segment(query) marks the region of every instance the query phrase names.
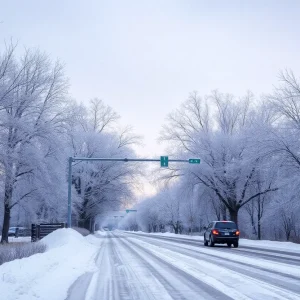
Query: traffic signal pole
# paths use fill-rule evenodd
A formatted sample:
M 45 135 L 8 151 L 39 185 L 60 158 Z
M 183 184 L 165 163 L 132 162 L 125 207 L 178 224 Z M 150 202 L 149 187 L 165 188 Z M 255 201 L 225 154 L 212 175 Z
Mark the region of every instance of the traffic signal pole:
M 72 218 L 71 220 L 72 205 L 71 191 L 72 181 L 72 166 L 73 158 L 71 157 L 69 157 L 68 164 L 68 218 L 67 222 L 68 228 L 72 228 L 71 227 Z

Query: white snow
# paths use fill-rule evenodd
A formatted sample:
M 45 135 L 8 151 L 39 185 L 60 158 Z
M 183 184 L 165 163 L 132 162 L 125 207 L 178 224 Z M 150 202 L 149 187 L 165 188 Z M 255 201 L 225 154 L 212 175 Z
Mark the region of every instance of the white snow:
M 47 245 L 47 252 L 40 254 L 36 254 L 28 258 L 18 259 L 4 264 L 0 266 L 0 288 L 1 292 L 0 299 L 7 300 L 33 300 L 31 299 L 54 300 L 65 299 L 69 288 L 78 277 L 86 272 L 95 270 L 94 260 L 98 247 L 92 244 L 85 238 L 77 232 L 71 229 L 59 229 L 45 237 L 41 242 Z M 93 240 L 90 236 L 88 239 Z
M 289 242 L 270 241 L 268 240 L 256 240 L 240 239 L 240 245 L 250 247 L 255 247 L 259 248 L 284 251 L 291 252 L 299 252 L 300 254 L 300 244 Z
M 249 247 L 266 249 L 283 251 L 290 252 L 299 252 L 300 254 L 300 244 L 289 242 L 270 241 L 268 240 L 258 240 L 240 239 L 240 243 L 239 241 L 240 246 L 245 246 Z M 129 232 L 131 233 L 135 233 L 147 235 L 155 235 L 168 237 L 172 237 L 184 239 L 192 239 L 198 241 L 203 241 L 203 235 L 201 236 L 176 234 L 168 232 L 164 233 L 147 233 L 140 231 L 136 231 L 138 232 Z
M 276 286 L 276 285 L 267 283 L 218 265 L 218 258 L 223 259 L 230 259 L 236 262 L 246 263 L 255 267 L 263 267 L 271 271 L 281 272 L 283 274 L 289 274 L 300 279 L 300 273 L 299 266 L 294 266 L 276 262 L 272 262 L 259 258 L 254 259 L 239 255 L 239 253 L 232 253 L 217 251 L 211 248 L 191 246 L 183 244 L 179 246 L 182 248 L 194 250 L 194 252 L 203 255 L 203 259 L 197 259 L 166 249 L 163 244 L 175 245 L 170 241 L 159 241 L 158 245 L 151 244 L 151 240 L 140 240 L 139 236 L 130 235 L 128 241 L 133 242 L 134 244 L 142 246 L 156 256 L 171 264 L 179 269 L 208 284 L 237 300 L 244 299 L 300 299 L 299 294 L 294 293 Z M 207 262 L 205 257 L 213 257 L 216 261 L 216 263 Z
M 25 237 L 17 237 L 19 238 L 12 237 L 8 237 L 8 239 L 10 243 L 13 242 L 31 242 L 31 237 L 29 236 Z M 1 240 L 1 235 L 0 238 Z
M 95 232 L 97 233 L 96 234 L 103 236 L 106 236 L 107 235 L 109 231 L 104 231 L 100 230 Z
M 50 234 L 41 241 L 47 246 L 47 252 L 6 263 L 0 266 L 0 300 L 61 300 L 66 299 L 70 287 L 80 275 L 89 272 L 91 280 L 82 290 L 85 300 L 98 298 L 105 300 L 113 299 L 113 295 L 118 296 L 130 294 L 137 296 L 133 299 L 171 299 L 180 292 L 188 299 L 192 299 L 197 290 L 190 289 L 188 285 L 180 282 L 180 278 L 174 268 L 185 273 L 189 282 L 193 282 L 193 278 L 227 295 L 236 300 L 261 299 L 300 299 L 300 295 L 284 287 L 276 286 L 276 280 L 286 280 L 287 284 L 293 285 L 300 280 L 299 265 L 288 264 L 280 262 L 275 259 L 271 261 L 260 257 L 253 258 L 235 248 L 229 252 L 211 248 L 195 246 L 184 243 L 176 244 L 170 240 L 157 240 L 154 244 L 152 239 L 119 231 L 111 232 L 101 231 L 97 232 L 98 238 L 92 235 L 84 237 L 72 229 L 59 229 Z M 296 252 L 300 250 L 300 245 L 278 242 L 241 240 L 245 245 L 264 249 L 268 248 L 287 251 L 286 246 Z M 258 274 L 267 272 L 275 279 L 267 281 L 227 267 L 218 263 L 223 261 L 231 261 L 232 266 L 246 264 L 245 267 L 255 269 Z M 168 233 L 156 235 L 186 239 L 203 240 L 202 236 L 185 236 Z M 258 253 L 264 250 L 246 249 L 251 252 L 257 251 Z M 282 278 L 284 274 L 293 276 L 293 278 Z M 81 290 L 83 281 L 79 281 L 78 286 Z M 81 299 L 80 297 L 72 295 L 72 299 Z M 283 275 L 276 275 L 276 271 Z M 299 259 L 293 255 L 294 260 Z M 258 268 L 264 268 L 264 272 Z M 288 254 L 281 255 L 292 256 Z
M 241 254 L 237 251 L 231 252 L 231 253 L 227 252 L 215 251 L 215 248 L 202 247 L 187 245 L 183 244 L 179 246 L 183 248 L 190 249 L 197 251 L 202 254 L 211 255 L 215 256 L 213 258 L 219 257 L 217 258 L 232 260 L 236 262 L 244 263 L 250 265 L 258 267 L 263 267 L 270 270 L 277 272 L 282 272 L 286 274 L 289 274 L 293 276 L 299 277 L 300 281 L 300 271 L 298 266 L 288 265 L 283 263 L 277 262 L 275 263 L 258 257 L 254 259 L 251 257 L 247 257 Z M 173 244 L 171 241 L 164 241 L 162 243 Z M 142 242 L 138 239 L 139 243 Z M 133 238 L 135 237 L 130 237 Z
M 184 243 L 178 244 L 168 240 L 155 240 L 135 235 L 130 235 L 120 231 L 115 231 L 107 234 L 110 238 L 102 246 L 98 261 L 99 273 L 95 272 L 87 292 L 85 300 L 96 299 L 157 299 L 161 300 L 172 299 L 212 299 L 216 294 L 206 296 L 203 290 L 195 296 L 197 290 L 193 285 L 194 279 L 198 279 L 199 289 L 203 288 L 203 284 L 211 287 L 213 291 L 218 291 L 236 300 L 262 299 L 267 300 L 275 299 L 279 300 L 300 300 L 299 293 L 289 290 L 289 285 L 297 285 L 300 278 L 299 266 L 288 264 L 280 263 L 275 260 L 271 261 L 260 258 L 247 257 L 232 249 L 232 251 L 217 251 L 218 249 L 188 245 Z M 227 265 L 219 262 L 227 262 L 229 258 L 233 267 L 242 266 L 237 262 L 250 264 L 258 277 L 240 271 L 238 268 L 232 269 Z M 285 282 L 287 286 L 277 286 L 278 281 Z M 293 275 L 294 279 L 283 277 L 288 274 Z M 268 274 L 270 277 L 261 277 L 260 274 Z M 272 271 L 279 271 L 282 275 L 277 274 Z M 259 268 L 264 266 L 265 272 Z M 187 281 L 181 280 L 183 275 Z M 115 254 L 110 256 L 110 252 Z

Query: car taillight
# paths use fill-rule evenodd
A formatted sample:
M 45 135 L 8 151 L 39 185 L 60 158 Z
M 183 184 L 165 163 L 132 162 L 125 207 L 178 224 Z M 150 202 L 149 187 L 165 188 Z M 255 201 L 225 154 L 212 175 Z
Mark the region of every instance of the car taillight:
M 219 233 L 219 231 L 217 230 L 212 230 L 212 234 L 214 235 L 218 235 Z
M 240 234 L 240 231 L 236 231 L 235 234 L 238 235 Z

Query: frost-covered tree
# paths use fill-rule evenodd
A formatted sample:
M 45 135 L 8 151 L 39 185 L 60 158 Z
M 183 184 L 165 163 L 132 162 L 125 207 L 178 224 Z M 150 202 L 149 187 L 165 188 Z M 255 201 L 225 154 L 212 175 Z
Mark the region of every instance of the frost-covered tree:
M 92 99 L 89 106 L 79 105 L 71 101 L 68 95 L 68 82 L 65 76 L 63 67 L 60 62 L 53 62 L 43 53 L 38 50 L 25 50 L 22 56 L 17 55 L 16 46 L 10 44 L 0 57 L 0 190 L 2 230 L 2 242 L 8 242 L 8 232 L 11 216 L 17 226 L 21 222 L 28 225 L 32 222 L 50 222 L 65 221 L 67 212 L 67 164 L 69 156 L 100 157 L 134 157 L 135 153 L 130 147 L 139 140 L 130 127 L 120 128 L 117 121 L 119 117 L 109 106 L 97 98 Z M 89 227 L 95 215 L 107 208 L 117 208 L 125 201 L 130 202 L 134 197 L 132 190 L 137 181 L 135 175 L 141 173 L 134 164 L 108 163 L 95 163 L 91 164 L 82 162 L 74 164 L 73 173 L 73 208 L 74 216 L 82 226 Z
M 273 93 L 257 102 L 251 93 L 240 99 L 216 92 L 202 99 L 195 93 L 174 112 L 168 116 L 167 124 L 163 128 L 162 139 L 168 143 L 170 156 L 182 158 L 200 157 L 201 165 L 169 164 L 169 168 L 161 171 L 157 180 L 168 185 L 168 193 L 162 191 L 138 205 L 137 219 L 141 227 L 151 231 L 160 223 L 170 224 L 173 216 L 186 232 L 196 222 L 205 225 L 213 219 L 229 219 L 237 221 L 238 214 L 242 221 L 240 225 L 244 237 L 258 238 L 300 240 L 299 166 L 300 166 L 299 144 L 300 128 L 300 83 L 291 71 L 281 72 L 281 81 Z
M 118 209 L 124 201 L 131 202 L 134 196 L 132 187 L 138 182 L 136 175 L 140 173 L 135 164 L 125 164 L 121 162 L 75 162 L 73 169 L 73 183 L 78 195 L 81 199 L 80 203 L 76 206 L 78 214 L 79 225 L 89 229 L 93 227 L 93 223 L 96 215 L 108 209 Z M 134 143 L 138 142 L 139 138 L 133 134 L 129 126 L 122 130 L 116 128 L 118 116 L 110 107 L 104 104 L 101 100 L 93 99 L 88 109 L 73 107 L 76 110 L 75 117 L 69 128 L 69 140 L 72 156 L 83 157 L 114 158 L 136 157 L 131 147 Z
M 193 94 L 178 110 L 168 116 L 168 123 L 164 127 L 162 139 L 169 142 L 177 151 L 177 156 L 186 157 L 201 157 L 201 166 L 182 166 L 180 170 L 176 169 L 171 170 L 171 177 L 179 172 L 183 173 L 188 185 L 204 185 L 214 193 L 229 212 L 230 219 L 237 222 L 239 209 L 252 200 L 264 194 L 277 190 L 273 183 L 266 180 L 261 181 L 261 191 L 255 191 L 251 188 L 255 183 L 254 176 L 258 170 L 262 172 L 270 170 L 265 165 L 264 157 L 256 145 L 259 126 L 264 126 L 269 124 L 260 123 L 257 127 L 255 109 L 250 104 L 254 101 L 252 93 L 248 93 L 244 98 L 239 100 L 230 95 L 214 92 L 204 101 L 197 94 Z
M 55 136 L 60 132 L 65 121 L 65 108 L 68 84 L 63 71 L 63 66 L 58 62 L 52 63 L 46 55 L 37 50 L 26 50 L 20 58 L 16 57 L 15 45 L 9 45 L 0 58 L 0 167 L 3 179 L 3 194 L 2 199 L 4 207 L 4 214 L 2 234 L 2 242 L 7 242 L 11 210 L 22 201 L 30 198 L 37 190 L 36 184 L 31 184 L 40 175 L 39 170 L 43 169 L 44 159 L 51 156 L 55 150 Z

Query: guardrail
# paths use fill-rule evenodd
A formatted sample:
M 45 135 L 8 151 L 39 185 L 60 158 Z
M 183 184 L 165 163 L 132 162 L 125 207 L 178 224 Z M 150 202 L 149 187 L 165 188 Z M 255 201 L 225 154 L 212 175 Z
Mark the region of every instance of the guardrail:
M 35 242 L 41 239 L 49 234 L 54 231 L 61 228 L 65 228 L 67 224 L 63 223 L 44 223 L 42 224 L 32 224 L 31 227 L 31 242 Z

